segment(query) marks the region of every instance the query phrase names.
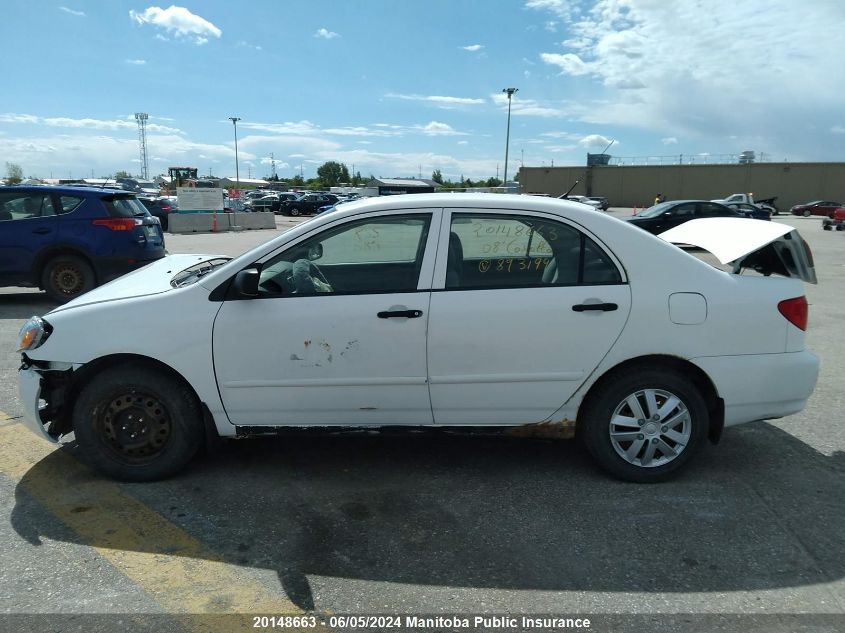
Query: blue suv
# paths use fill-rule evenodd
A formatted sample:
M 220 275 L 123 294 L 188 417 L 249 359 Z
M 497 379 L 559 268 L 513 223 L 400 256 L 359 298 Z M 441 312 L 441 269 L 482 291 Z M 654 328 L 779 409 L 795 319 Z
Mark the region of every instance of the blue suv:
M 164 237 L 159 223 L 130 192 L 79 187 L 25 186 L 0 187 L 0 286 L 34 286 L 44 289 L 53 300 L 64 303 L 102 284 L 165 255 Z

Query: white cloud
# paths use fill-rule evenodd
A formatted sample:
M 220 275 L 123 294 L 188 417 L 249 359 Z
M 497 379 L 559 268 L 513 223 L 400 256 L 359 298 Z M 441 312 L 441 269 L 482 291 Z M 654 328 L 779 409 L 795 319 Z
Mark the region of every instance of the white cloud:
M 221 38 L 222 30 L 209 21 L 183 7 L 172 5 L 166 9 L 155 6 L 150 6 L 142 12 L 129 11 L 130 18 L 140 25 L 149 24 L 165 30 L 168 34 L 186 38 L 198 45 L 206 44 L 210 36 Z
M 661 139 L 661 141 L 664 145 L 677 144 L 679 140 L 675 137 L 666 137 Z
M 122 130 L 128 130 L 137 131 L 137 125 L 133 117 L 122 119 L 107 120 L 88 118 L 76 119 L 68 117 L 39 117 L 34 115 L 6 113 L 8 114 L 0 114 L 0 123 L 19 123 L 38 124 L 51 127 L 78 128 L 115 131 Z M 180 134 L 182 130 L 154 123 L 148 123 L 145 129 L 149 132 Z
M 769 0 L 762 11 L 757 4 L 723 0 L 703 2 L 660 2 L 653 0 L 597 0 L 591 4 L 562 0 L 528 0 L 526 8 L 545 11 L 564 21 L 569 37 L 563 42 L 564 52 L 545 52 L 540 57 L 569 75 L 567 87 L 584 95 L 601 94 L 601 100 L 583 100 L 577 116 L 586 123 L 646 128 L 668 137 L 724 142 L 724 150 L 746 149 L 745 144 L 775 155 L 842 155 L 834 137 L 819 134 L 835 125 L 845 105 L 845 93 L 841 89 L 841 62 L 837 46 L 840 27 L 845 21 L 845 2 L 817 2 L 810 12 L 792 0 Z M 765 63 L 761 63 L 760 44 L 765 41 Z
M 433 121 L 422 127 L 423 133 L 429 136 L 445 136 L 466 135 L 455 130 L 449 125 L 445 123 Z
M 329 40 L 340 36 L 337 32 L 330 31 L 325 28 L 320 28 L 315 32 L 314 37 L 317 38 L 325 39 Z
M 581 146 L 590 149 L 603 149 L 611 143 L 612 139 L 606 137 L 598 134 L 590 134 L 580 139 L 577 143 Z
M 841 125 L 835 125 L 831 128 L 831 132 L 835 134 L 845 134 L 845 126 Z
M 443 109 L 452 109 L 456 107 L 479 105 L 485 104 L 485 99 L 433 95 L 429 96 L 412 94 L 401 94 L 387 93 L 385 97 L 403 100 L 416 101 L 431 103 Z
M 125 63 L 132 65 L 144 65 L 147 63 L 146 60 L 142 59 L 127 59 L 126 58 Z
M 263 50 L 262 46 L 249 43 L 245 41 L 242 40 L 237 42 L 237 47 L 249 48 L 254 50 L 261 51 Z
M 570 116 L 579 109 L 569 104 L 561 103 L 560 104 L 543 102 L 535 100 L 518 98 L 518 95 L 513 95 L 511 105 L 511 112 L 513 116 L 525 116 L 545 118 L 561 118 Z M 493 93 L 490 97 L 494 104 L 504 109 L 508 108 L 508 99 L 506 95 L 502 93 Z
M 576 76 L 584 75 L 590 72 L 589 67 L 578 55 L 571 53 L 562 54 L 552 53 L 542 53 L 540 56 L 543 61 L 551 65 L 558 66 L 561 70 L 561 74 Z
M 86 17 L 86 13 L 82 11 L 72 9 L 64 6 L 60 6 L 59 9 L 64 12 L 78 17 Z
M 382 126 L 373 126 L 380 129 L 373 129 L 362 126 L 351 126 L 331 128 L 322 128 L 306 120 L 296 122 L 272 123 L 250 122 L 241 122 L 238 126 L 247 129 L 268 132 L 281 135 L 311 135 L 362 136 L 385 137 L 401 136 L 407 129 L 400 126 L 391 126 L 392 129 L 386 129 Z
M 484 48 L 484 46 L 480 44 L 474 44 L 472 45 L 462 46 L 461 48 L 464 50 L 471 52 L 476 52 Z
M 561 18 L 569 21 L 576 12 L 578 3 L 574 0 L 527 0 L 526 7 L 531 9 L 544 10 L 549 11 Z

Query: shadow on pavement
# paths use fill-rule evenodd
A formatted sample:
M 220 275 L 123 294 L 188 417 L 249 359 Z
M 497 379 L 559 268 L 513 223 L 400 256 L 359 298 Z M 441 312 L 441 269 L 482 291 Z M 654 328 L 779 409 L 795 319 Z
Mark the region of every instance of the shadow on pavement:
M 212 455 L 198 459 L 184 476 L 160 483 L 123 485 L 124 490 L 207 544 L 227 562 L 276 571 L 289 598 L 304 610 L 315 607 L 308 575 L 426 585 L 525 590 L 639 592 L 695 592 L 750 591 L 827 582 L 840 579 L 845 569 L 845 453 L 825 456 L 772 425 L 758 424 L 727 431 L 720 447 L 705 449 L 684 476 L 670 483 L 644 486 L 610 480 L 597 471 L 576 443 L 506 438 L 375 436 L 278 438 L 230 443 Z M 18 484 L 12 526 L 33 545 L 43 537 L 61 540 L 68 532 L 28 514 L 27 482 L 54 460 L 56 452 L 35 465 Z M 80 503 L 97 504 L 97 498 L 85 498 L 86 480 L 52 482 Z

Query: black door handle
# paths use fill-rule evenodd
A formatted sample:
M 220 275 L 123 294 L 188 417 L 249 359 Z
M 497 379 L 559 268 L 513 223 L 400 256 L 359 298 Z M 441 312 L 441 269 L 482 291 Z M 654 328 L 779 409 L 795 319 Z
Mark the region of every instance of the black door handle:
M 382 319 L 393 318 L 418 318 L 422 316 L 423 312 L 420 310 L 402 310 L 398 311 L 381 311 L 377 313 L 377 317 Z
M 603 312 L 614 311 L 618 309 L 618 305 L 614 303 L 597 303 L 593 304 L 578 304 L 572 306 L 572 310 L 577 312 L 592 311 L 601 311 Z
M 32 232 L 35 234 L 44 235 L 52 232 L 52 230 L 48 228 L 44 227 L 39 227 L 41 228 L 35 229 Z

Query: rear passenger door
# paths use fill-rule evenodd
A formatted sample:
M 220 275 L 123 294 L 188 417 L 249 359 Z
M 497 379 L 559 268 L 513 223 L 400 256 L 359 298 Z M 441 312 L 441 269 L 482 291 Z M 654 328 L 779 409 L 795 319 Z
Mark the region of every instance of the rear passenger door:
M 598 242 L 577 227 L 557 217 L 507 211 L 463 211 L 456 209 L 445 217 L 438 250 L 428 327 L 429 382 L 435 425 L 491 425 L 537 423 L 546 420 L 573 394 L 608 352 L 620 334 L 630 310 L 630 290 L 620 266 Z
M 40 191 L 0 191 L 0 278 L 7 279 L 11 284 L 29 280 L 38 281 L 30 278 L 35 258 L 40 251 L 55 242 L 58 231 L 58 218 L 51 193 Z

